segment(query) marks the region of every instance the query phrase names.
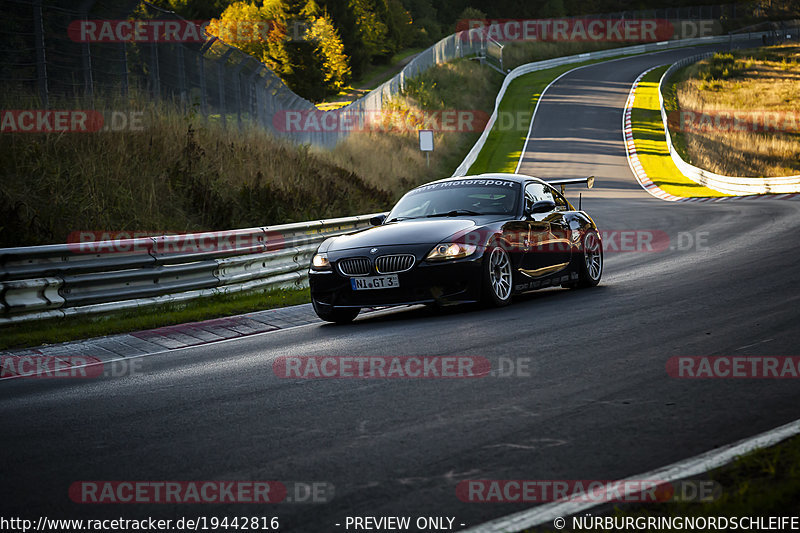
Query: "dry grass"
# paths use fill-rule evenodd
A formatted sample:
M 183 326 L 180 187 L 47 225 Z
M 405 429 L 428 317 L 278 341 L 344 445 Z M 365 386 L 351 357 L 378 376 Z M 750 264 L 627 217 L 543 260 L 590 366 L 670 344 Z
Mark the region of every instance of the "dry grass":
M 462 160 L 481 132 L 434 132 L 434 152 L 430 155 L 431 167 L 427 167 L 425 155 L 419 150 L 418 135 L 415 130 L 399 132 L 388 126 L 389 132 L 375 132 L 353 135 L 331 152 L 319 154 L 338 165 L 357 167 L 367 183 L 390 192 L 397 198 L 411 186 L 434 179 L 449 176 Z M 408 123 L 413 123 L 412 117 L 429 116 L 443 110 L 475 111 L 484 113 L 487 119 L 493 108 L 494 98 L 503 79 L 500 74 L 475 62 L 465 60 L 445 64 L 426 72 L 414 79 L 406 82 L 406 90 L 404 94 L 395 98 L 386 106 L 386 110 L 396 116 L 408 118 Z M 469 83 L 469 90 L 463 90 L 465 83 Z
M 478 134 L 439 134 L 430 168 L 419 151 L 416 132 L 354 134 L 332 151 L 296 146 L 273 138 L 261 129 L 245 126 L 242 132 L 230 120 L 226 130 L 216 121 L 205 122 L 202 117 L 177 111 L 174 106 L 141 100 L 107 102 L 98 108 L 144 111 L 144 131 L 53 134 L 3 133 L 0 142 L 0 209 L 4 213 L 0 228 L 0 247 L 65 242 L 70 231 L 108 231 L 185 232 L 239 228 L 368 213 L 387 209 L 408 187 L 450 175 Z M 476 102 L 480 100 L 482 109 L 490 108 L 502 78 L 489 69 L 465 61 L 428 70 L 396 105 L 422 107 L 421 101 L 435 101 L 448 108 L 460 108 L 464 99 L 447 95 L 461 92 L 468 79 Z M 36 109 L 34 102 L 3 102 L 2 109 Z M 54 109 L 78 109 L 86 107 L 75 102 L 59 102 Z
M 351 168 L 341 167 L 313 155 L 306 149 L 275 140 L 257 128 L 245 128 L 243 132 L 181 115 L 166 106 L 145 106 L 146 128 L 140 132 L 44 134 L 4 134 L 0 139 L 0 150 L 5 155 L 0 163 L 0 206 L 5 214 L 0 234 L 0 244 L 7 246 L 64 242 L 70 232 L 83 230 L 169 232 L 230 229 L 383 209 L 393 199 L 387 191 L 371 186 Z
M 776 112 L 793 114 L 795 119 L 800 118 L 800 45 L 783 45 L 752 50 L 736 51 L 726 54 L 717 54 L 712 58 L 693 65 L 680 72 L 666 93 L 668 108 L 675 108 L 676 100 L 678 109 L 711 114 L 715 112 L 735 110 L 772 113 Z M 684 131 L 676 136 L 672 127 L 675 143 L 692 164 L 719 174 L 733 176 L 774 177 L 800 174 L 800 134 L 796 131 L 720 131 L 721 128 L 707 128 Z

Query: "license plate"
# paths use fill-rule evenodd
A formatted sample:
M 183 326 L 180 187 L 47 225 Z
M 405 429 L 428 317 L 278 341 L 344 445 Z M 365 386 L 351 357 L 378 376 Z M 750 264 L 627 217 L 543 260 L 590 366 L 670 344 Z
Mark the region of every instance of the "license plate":
M 390 275 L 386 276 L 377 276 L 365 277 L 351 278 L 351 286 L 353 290 L 363 290 L 386 289 L 395 288 L 399 287 L 399 279 L 397 275 Z

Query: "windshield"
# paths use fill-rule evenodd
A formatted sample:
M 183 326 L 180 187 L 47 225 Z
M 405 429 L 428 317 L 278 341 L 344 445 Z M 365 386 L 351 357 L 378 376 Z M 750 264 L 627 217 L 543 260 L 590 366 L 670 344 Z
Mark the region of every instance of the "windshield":
M 446 217 L 488 215 L 512 215 L 517 213 L 520 184 L 510 181 L 494 179 L 467 179 L 432 184 L 420 187 L 409 192 L 398 202 L 387 218 L 388 221 L 430 217 Z

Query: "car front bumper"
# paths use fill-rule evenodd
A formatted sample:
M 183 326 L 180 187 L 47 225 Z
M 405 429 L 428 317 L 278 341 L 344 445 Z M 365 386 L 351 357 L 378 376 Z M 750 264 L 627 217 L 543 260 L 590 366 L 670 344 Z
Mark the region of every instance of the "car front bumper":
M 320 272 L 309 270 L 309 279 L 312 298 L 316 305 L 323 307 L 363 307 L 437 303 L 441 304 L 475 302 L 479 300 L 481 291 L 481 275 L 482 255 L 457 260 L 436 262 L 418 261 L 412 269 L 397 274 L 399 282 L 399 288 L 363 290 L 353 290 L 350 281 L 351 277 L 341 274 L 334 264 L 331 271 Z

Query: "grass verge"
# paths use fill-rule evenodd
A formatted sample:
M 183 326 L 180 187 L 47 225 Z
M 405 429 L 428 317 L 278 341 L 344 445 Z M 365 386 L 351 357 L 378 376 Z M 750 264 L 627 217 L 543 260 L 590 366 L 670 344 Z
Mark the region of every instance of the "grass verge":
M 123 311 L 93 316 L 85 316 L 46 320 L 0 327 L 0 350 L 27 347 L 32 347 L 74 340 L 142 330 L 215 318 L 301 304 L 310 302 L 310 295 L 308 289 L 285 289 L 283 290 L 261 291 L 212 296 L 207 298 L 179 303 L 153 306 L 142 309 Z
M 740 457 L 732 463 L 708 473 L 705 479 L 719 483 L 721 490 L 719 497 L 709 502 L 670 501 L 661 503 L 619 505 L 603 516 L 623 518 L 628 517 L 681 517 L 685 518 L 700 517 L 748 517 L 797 516 L 800 511 L 800 437 L 794 437 L 772 447 L 755 451 Z M 582 528 L 572 528 L 571 520 L 567 519 L 566 531 L 590 531 Z M 527 530 L 528 532 L 549 531 L 546 527 Z M 648 531 L 672 531 L 676 530 L 648 529 Z
M 775 177 L 800 174 L 800 80 L 800 44 L 781 45 L 720 53 L 679 70 L 664 88 L 665 106 L 670 116 L 670 131 L 677 150 L 686 161 L 712 172 L 728 176 Z
M 668 193 L 676 196 L 689 197 L 730 196 L 697 184 L 682 174 L 675 165 L 668 151 L 658 99 L 658 82 L 668 66 L 666 65 L 655 69 L 644 76 L 637 87 L 631 116 L 632 128 L 637 155 L 648 177 L 659 187 Z
M 741 457 L 731 464 L 708 473 L 708 479 L 719 483 L 722 488 L 720 498 L 710 502 L 672 502 L 640 505 L 614 510 L 617 516 L 765 516 L 796 515 L 800 508 L 800 437 L 794 437 L 772 447 L 752 452 Z

